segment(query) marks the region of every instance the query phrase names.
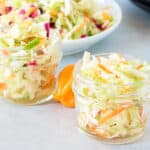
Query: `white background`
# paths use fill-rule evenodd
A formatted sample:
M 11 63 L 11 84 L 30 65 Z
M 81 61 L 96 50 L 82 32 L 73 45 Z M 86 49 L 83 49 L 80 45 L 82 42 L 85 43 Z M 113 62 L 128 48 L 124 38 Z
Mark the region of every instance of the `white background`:
M 0 101 L 0 150 L 85 150 L 124 150 L 128 149 L 133 150 L 146 150 L 150 149 L 150 125 L 148 125 L 145 133 L 144 137 L 137 142 L 133 144 L 125 145 L 108 145 L 101 143 L 101 142 L 86 136 L 78 131 L 76 121 L 76 114 L 74 109 L 69 109 L 65 108 L 59 104 L 53 103 L 46 105 L 28 107 L 18 106 L 13 105 L 8 103 L 4 101 Z M 133 5 L 127 0 L 118 0 L 118 2 L 122 8 L 123 12 L 123 19 L 122 23 L 118 29 L 114 33 L 104 40 L 91 48 L 91 53 L 108 52 L 113 51 L 118 52 L 127 53 L 141 58 L 150 61 L 150 14 L 144 12 Z M 73 63 L 77 61 L 82 55 L 82 53 L 70 56 L 64 57 L 62 62 L 60 68 L 64 66 L 69 63 Z

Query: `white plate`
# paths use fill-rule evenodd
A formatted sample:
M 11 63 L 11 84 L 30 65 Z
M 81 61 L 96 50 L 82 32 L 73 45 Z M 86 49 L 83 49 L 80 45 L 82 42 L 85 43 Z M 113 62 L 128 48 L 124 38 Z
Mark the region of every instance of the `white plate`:
M 120 7 L 116 2 L 111 0 L 111 4 L 113 13 L 112 14 L 115 20 L 115 22 L 111 27 L 100 33 L 93 36 L 81 39 L 73 40 L 64 40 L 62 43 L 62 48 L 64 55 L 67 55 L 76 53 L 86 50 L 91 46 L 98 42 L 99 41 L 100 41 L 106 37 L 114 31 L 119 25 L 121 21 L 122 17 L 122 12 Z

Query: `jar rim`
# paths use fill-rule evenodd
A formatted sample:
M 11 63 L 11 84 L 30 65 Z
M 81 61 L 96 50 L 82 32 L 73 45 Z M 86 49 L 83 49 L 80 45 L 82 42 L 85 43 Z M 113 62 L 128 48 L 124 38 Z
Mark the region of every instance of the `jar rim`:
M 109 103 L 114 104 L 119 104 L 132 103 L 136 104 L 140 103 L 144 103 L 149 102 L 144 100 L 140 101 L 137 99 L 138 93 L 138 92 L 135 93 L 130 94 L 126 94 L 119 96 L 115 97 L 118 99 L 121 99 L 126 98 L 126 100 L 129 96 L 131 99 L 131 97 L 135 100 L 133 101 L 127 101 L 129 100 L 121 101 L 109 101 Z M 100 100 L 100 97 L 99 99 L 83 95 L 76 90 L 74 86 L 74 83 L 72 86 L 73 92 L 74 90 L 75 95 L 81 97 L 83 101 L 84 102 L 98 102 L 99 104 Z M 86 99 L 86 101 L 83 100 L 84 99 Z
M 23 50 L 17 51 L 14 50 L 14 51 L 12 51 L 12 53 L 9 55 L 8 56 L 6 55 L 6 56 L 4 56 L 7 59 L 8 58 L 8 59 L 11 59 L 11 62 L 16 62 L 16 64 L 19 64 L 19 65 L 16 65 L 16 66 L 15 65 L 12 65 L 9 63 L 8 64 L 5 64 L 5 62 L 0 63 L 0 66 L 4 66 L 4 67 L 13 67 L 13 68 L 23 67 L 23 68 L 27 66 L 24 66 L 24 65 L 31 66 L 31 67 L 34 66 L 34 67 L 45 66 L 45 65 L 55 65 L 55 64 L 59 64 L 59 60 L 60 58 L 58 57 L 58 58 L 55 58 L 52 54 L 49 55 L 46 53 L 45 54 L 41 54 L 41 55 L 32 55 Z M 46 64 L 43 64 L 43 63 L 38 63 L 38 62 L 41 62 L 41 60 L 44 60 L 45 58 L 48 59 L 48 58 L 50 59 L 49 62 L 46 63 Z M 34 62 L 37 63 L 38 65 L 27 65 L 28 63 L 34 63 Z M 20 65 L 20 62 L 23 62 L 24 63 L 24 65 Z M 0 57 L 3 57 L 2 54 L 0 54 Z
M 135 104 L 142 103 L 146 103 L 150 104 L 150 102 L 148 100 L 142 99 L 141 101 L 140 95 L 140 91 L 137 91 L 133 93 L 120 95 L 116 96 L 115 100 L 117 98 L 118 99 L 122 99 L 126 98 L 126 99 L 130 97 L 131 99 L 131 97 L 134 98 L 134 101 L 131 102 Z M 98 98 L 94 98 L 89 96 L 82 95 L 82 94 L 78 92 L 74 85 L 75 84 L 72 84 L 72 88 L 74 92 L 74 94 L 82 98 L 83 99 L 83 103 L 86 98 L 86 101 L 85 102 L 91 102 L 89 101 L 94 102 L 100 102 L 101 101 L 99 97 L 99 100 Z M 112 103 L 121 104 L 123 103 L 126 102 L 130 102 L 128 101 L 122 101 L 123 102 L 121 103 L 121 101 L 109 101 Z M 140 100 L 136 98 L 139 96 Z M 148 86 L 148 90 L 150 87 L 150 86 Z

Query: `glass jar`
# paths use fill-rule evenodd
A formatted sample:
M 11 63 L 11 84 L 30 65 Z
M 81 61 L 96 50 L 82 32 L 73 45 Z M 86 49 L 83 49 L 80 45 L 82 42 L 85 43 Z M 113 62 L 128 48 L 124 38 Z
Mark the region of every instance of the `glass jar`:
M 149 93 L 149 84 L 146 82 L 144 86 L 140 90 L 136 92 L 131 92 L 124 94 L 124 90 L 126 90 L 131 85 L 125 85 L 122 87 L 118 87 L 118 85 L 114 85 L 104 84 L 106 85 L 97 84 L 92 80 L 86 78 L 81 75 L 80 70 L 82 65 L 82 61 L 80 61 L 75 65 L 73 86 L 72 87 L 75 95 L 75 99 L 77 111 L 77 117 L 79 127 L 89 135 L 93 135 L 94 137 L 98 137 L 101 141 L 113 144 L 123 144 L 133 142 L 143 136 L 144 131 L 147 120 L 147 115 L 146 102 L 149 98 L 147 94 Z M 107 54 L 103 55 L 97 55 L 98 58 L 100 56 L 107 57 L 111 54 Z M 117 94 L 118 90 L 122 90 L 122 94 Z M 103 91 L 104 92 L 98 95 L 99 91 Z
M 62 57 L 61 43 L 58 31 L 54 29 L 50 28 L 50 16 L 40 11 L 40 7 L 37 5 L 26 4 L 28 5 L 23 5 L 17 9 L 12 9 L 10 12 L 0 16 L 0 20 L 1 24 L 0 29 L 0 87 L 0 95 L 2 98 L 18 104 L 24 104 L 29 105 L 42 103 L 50 100 L 52 97 L 53 90 L 55 86 L 56 80 L 55 76 L 57 67 L 59 64 Z
M 55 43 L 55 47 L 54 45 L 51 50 L 45 52 L 45 53 L 40 49 L 34 52 L 34 51 L 30 53 L 23 50 L 17 51 L 13 50 L 9 50 L 9 54 L 6 54 L 6 50 L 5 53 L 2 48 L 0 51 L 0 95 L 2 98 L 7 100 L 18 104 L 29 105 L 39 104 L 47 102 L 51 100 L 52 99 L 52 95 L 54 91 L 56 83 L 56 70 L 59 64 L 62 57 L 62 53 L 60 49 L 59 43 Z M 46 49 L 51 47 L 45 47 L 42 49 Z

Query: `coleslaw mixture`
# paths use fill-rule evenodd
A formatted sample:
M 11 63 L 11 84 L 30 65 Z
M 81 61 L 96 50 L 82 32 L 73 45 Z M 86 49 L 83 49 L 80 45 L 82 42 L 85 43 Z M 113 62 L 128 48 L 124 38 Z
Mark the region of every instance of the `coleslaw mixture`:
M 66 40 L 71 39 L 76 39 L 83 38 L 94 35 L 103 31 L 112 26 L 114 20 L 112 15 L 111 12 L 111 5 L 109 8 L 108 4 L 106 7 L 98 7 L 98 6 L 95 0 L 53 0 L 55 1 L 50 1 L 50 4 L 47 10 L 50 15 L 51 20 L 50 21 L 52 27 L 58 29 L 62 38 L 62 39 Z M 103 0 L 99 2 L 103 3 Z
M 35 7 L 36 7 L 36 11 L 32 9 L 27 11 L 31 11 L 32 12 L 28 12 L 30 17 L 34 18 L 40 14 L 45 14 L 45 16 L 48 16 L 51 29 L 52 28 L 54 28 L 58 30 L 60 34 L 62 39 L 66 40 L 83 38 L 97 34 L 105 30 L 113 25 L 114 20 L 112 8 L 111 4 L 105 1 L 87 0 L 21 0 L 3 0 L 1 5 L 0 3 L 0 15 L 4 15 L 10 13 L 11 11 L 19 9 L 23 7 L 28 7 L 28 5 Z M 26 10 L 22 9 L 20 13 L 23 14 Z
M 19 103 L 29 104 L 34 103 L 50 95 L 55 85 L 55 72 L 57 67 L 60 62 L 62 55 L 60 48 L 60 39 L 56 31 L 50 29 L 49 20 L 49 15 L 42 13 L 37 5 L 26 4 L 22 6 L 18 9 L 14 9 L 10 12 L 6 14 L 0 16 L 0 51 L 0 95 L 5 98 L 13 101 Z
M 141 95 L 139 91 L 143 89 L 148 82 L 149 78 L 150 65 L 146 62 L 142 63 L 138 60 L 128 59 L 119 54 L 115 54 L 115 53 L 97 56 L 91 56 L 90 53 L 86 52 L 81 63 L 76 66 L 73 87 L 75 93 L 76 99 L 76 104 L 79 109 L 78 119 L 79 125 L 82 129 L 90 133 L 98 136 L 104 139 L 117 139 L 124 138 L 133 137 L 142 133 L 144 129 L 146 122 L 146 115 L 144 112 L 143 103 L 142 101 L 145 95 Z

